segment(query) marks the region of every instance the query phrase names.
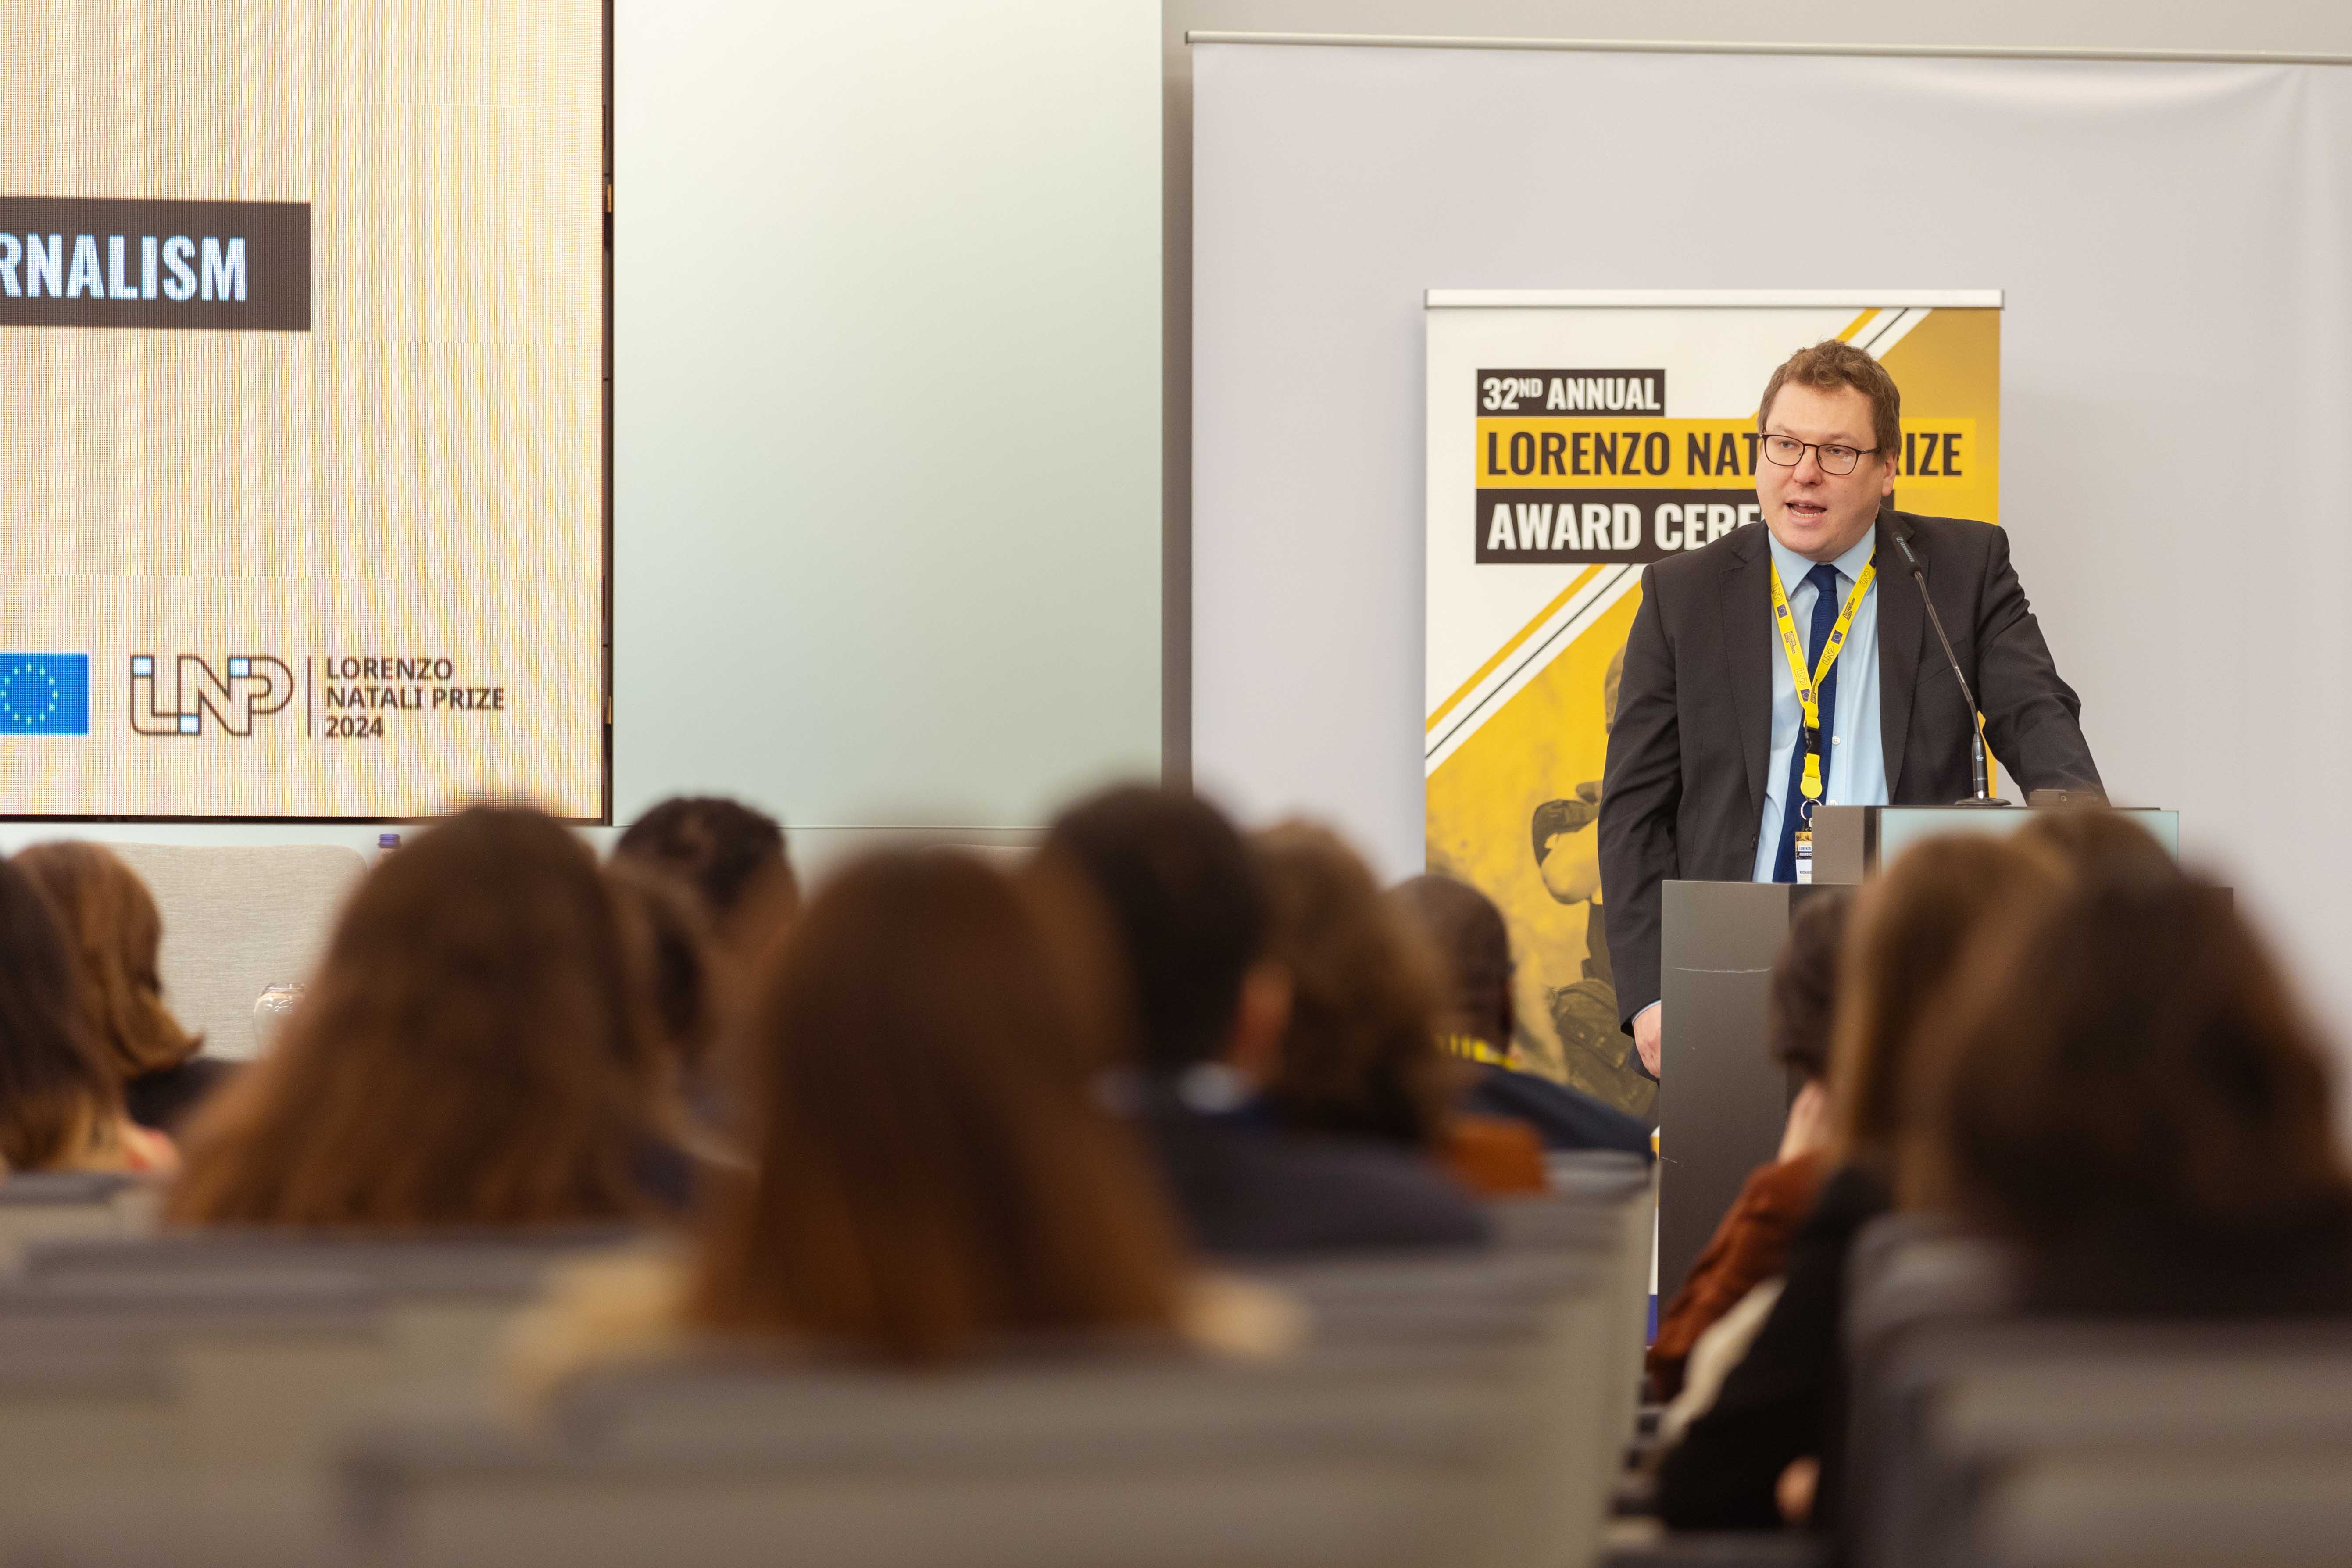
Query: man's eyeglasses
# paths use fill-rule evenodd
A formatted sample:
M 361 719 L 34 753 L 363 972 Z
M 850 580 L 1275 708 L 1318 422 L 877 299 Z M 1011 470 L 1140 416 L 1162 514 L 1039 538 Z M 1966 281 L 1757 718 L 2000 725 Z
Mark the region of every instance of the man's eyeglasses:
M 1877 448 L 1855 448 L 1846 445 L 1806 443 L 1784 435 L 1766 435 L 1760 443 L 1763 455 L 1777 466 L 1793 468 L 1799 465 L 1807 450 L 1813 451 L 1822 472 L 1834 476 L 1844 476 L 1853 472 L 1861 456 L 1877 452 Z

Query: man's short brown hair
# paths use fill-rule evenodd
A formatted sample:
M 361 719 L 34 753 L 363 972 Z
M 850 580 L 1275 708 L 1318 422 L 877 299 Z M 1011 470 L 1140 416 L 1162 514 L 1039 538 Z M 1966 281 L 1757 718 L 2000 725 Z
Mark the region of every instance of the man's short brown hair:
M 1772 374 L 1763 395 L 1758 418 L 1759 431 L 1763 430 L 1780 390 L 1788 383 L 1820 389 L 1851 387 L 1864 394 L 1872 404 L 1875 448 L 1882 460 L 1900 451 L 1900 392 L 1891 375 L 1874 357 L 1844 342 L 1827 340 L 1798 351 Z

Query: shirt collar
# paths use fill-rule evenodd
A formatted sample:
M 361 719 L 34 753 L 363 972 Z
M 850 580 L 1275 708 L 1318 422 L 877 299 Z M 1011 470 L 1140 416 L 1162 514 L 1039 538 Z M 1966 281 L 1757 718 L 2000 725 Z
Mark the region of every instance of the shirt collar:
M 1767 540 L 1785 592 L 1793 595 L 1815 563 L 1782 544 L 1767 527 Z M 1857 581 L 1864 567 L 1872 559 L 1876 544 L 1876 527 L 1874 521 L 1855 544 L 1832 563 L 1848 584 Z

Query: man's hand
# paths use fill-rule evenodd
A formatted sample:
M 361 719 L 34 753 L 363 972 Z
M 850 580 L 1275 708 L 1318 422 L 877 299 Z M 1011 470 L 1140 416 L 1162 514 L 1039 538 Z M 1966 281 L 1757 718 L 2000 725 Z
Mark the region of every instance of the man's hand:
M 1652 1004 L 1636 1016 L 1633 1022 L 1633 1031 L 1636 1051 L 1644 1068 L 1654 1078 L 1659 1077 L 1662 1047 L 1661 1004 Z

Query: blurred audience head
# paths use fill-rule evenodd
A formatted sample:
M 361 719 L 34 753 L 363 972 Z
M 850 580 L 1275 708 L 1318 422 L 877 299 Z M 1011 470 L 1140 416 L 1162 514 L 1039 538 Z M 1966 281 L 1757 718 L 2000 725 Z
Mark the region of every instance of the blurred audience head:
M 1188 794 L 1150 786 L 1127 784 L 1096 795 L 1067 810 L 1053 824 L 1040 858 L 1050 866 L 1066 866 L 1101 900 L 1124 966 L 1135 1013 L 1134 1048 L 1147 1073 L 1173 1077 L 1207 1063 L 1269 1053 L 1286 1018 L 1287 986 L 1279 966 L 1265 963 L 1267 900 L 1257 861 L 1234 826 L 1214 807 Z
M 563 826 L 531 810 L 477 807 L 448 820 L 377 866 L 343 909 L 318 973 L 271 1055 L 215 1097 L 191 1129 L 187 1164 L 168 1207 L 180 1221 L 396 1228 L 620 1219 L 644 1211 L 638 1170 L 654 1148 L 654 1050 L 614 896 L 587 847 Z
M 679 879 L 700 901 L 713 937 L 730 955 L 745 963 L 756 963 L 798 910 L 800 891 L 781 826 L 773 818 L 731 799 L 720 797 L 671 797 L 648 809 L 622 834 L 614 849 L 614 857 L 652 866 Z
M 1788 935 L 1772 970 L 1767 1009 L 1767 1046 L 1772 1058 L 1808 1080 L 1827 1080 L 1843 952 L 1853 901 L 1852 893 L 1836 890 L 1817 893 L 1800 904 L 1790 921 Z
M 743 1040 L 758 1174 L 724 1180 L 707 1230 L 694 1315 L 718 1330 L 790 1337 L 896 1363 L 931 1363 L 973 1354 L 1011 1333 L 1171 1324 L 1181 1265 L 1173 1217 L 1129 1131 L 1096 1105 L 1067 1064 L 1100 1057 L 1084 1037 L 1102 1022 L 1076 973 L 1085 955 L 1058 948 L 1070 912 L 1040 908 L 1041 890 L 961 853 L 900 850 L 846 868 L 817 892 L 767 974 Z
M 1972 949 L 1947 1014 L 1928 1030 L 1920 1133 L 1906 1166 L 1908 1197 L 1957 1210 L 2053 1259 L 2138 1250 L 2143 1260 L 2220 1264 L 2246 1289 L 2288 1268 L 2300 1240 L 2352 1249 L 2352 1188 L 2331 1126 L 2332 1089 L 2326 1047 L 2272 959 L 2222 892 L 2183 877 L 2127 876 L 2062 889 Z
M 2035 811 L 2018 831 L 2021 842 L 2052 850 L 2066 865 L 2070 877 L 2085 884 L 2169 886 L 2180 879 L 2179 867 L 2153 833 L 2130 816 L 2096 805 Z
M 1367 865 L 1333 834 L 1320 826 L 1293 822 L 1255 837 L 1270 899 L 1270 955 L 1289 973 L 1292 994 L 1288 1023 L 1262 1091 L 1268 1107 L 1283 1124 L 1295 1130 L 1371 1137 L 1417 1149 L 1437 1144 L 1454 1083 L 1453 1064 L 1441 1053 L 1436 1032 L 1440 988 L 1434 962 L 1418 930 L 1385 899 Z
M 1507 927 L 1500 910 L 1480 890 L 1449 876 L 1427 874 L 1410 879 L 1391 890 L 1390 900 L 1424 934 L 1441 964 L 1442 978 L 1452 984 L 1439 1009 L 1440 1026 L 1449 1032 L 1482 1043 L 1499 1054 L 1510 1051 L 1517 1027 L 1512 986 L 1514 966 Z
M 643 861 L 616 856 L 604 868 L 631 960 L 633 976 L 641 990 L 656 1039 L 681 1077 L 694 1079 L 706 1072 L 720 1029 L 709 926 L 701 904 L 675 879 Z
M 126 1080 L 176 1067 L 196 1053 L 202 1042 L 181 1026 L 164 1004 L 158 965 L 163 925 L 155 900 L 140 877 L 114 853 L 93 842 L 63 840 L 29 846 L 15 860 L 50 901 L 79 975 L 79 994 L 92 1041 L 117 1075 Z
M 1958 835 L 1925 840 L 1907 851 L 1857 895 L 1840 978 L 1842 992 L 1832 1035 L 1830 1079 L 1834 1142 L 1845 1162 L 1871 1169 L 1891 1181 L 1919 1025 L 1941 1007 L 1952 970 L 1970 940 L 1991 921 L 2014 917 L 2033 897 L 2058 883 L 2063 871 L 2050 852 L 2009 837 Z
M 75 963 L 49 902 L 16 862 L 0 861 L 0 1155 L 8 1170 L 22 1172 L 80 1167 L 103 1156 L 109 1137 L 122 1121 L 120 1077 L 100 1055 L 89 1031 Z

